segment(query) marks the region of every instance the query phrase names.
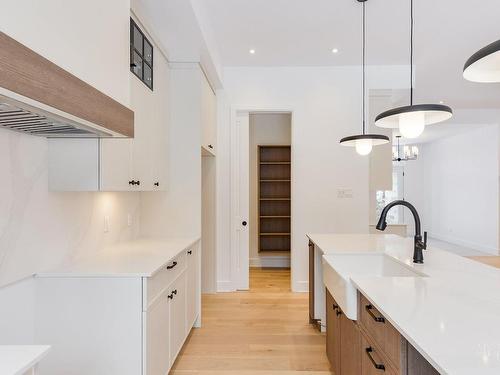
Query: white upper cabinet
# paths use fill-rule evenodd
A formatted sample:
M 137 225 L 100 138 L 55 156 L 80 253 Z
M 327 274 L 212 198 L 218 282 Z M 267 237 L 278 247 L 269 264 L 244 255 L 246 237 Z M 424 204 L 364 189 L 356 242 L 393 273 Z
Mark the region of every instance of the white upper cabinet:
M 134 139 L 115 139 L 111 138 L 88 140 L 88 144 L 74 148 L 73 155 L 67 155 L 75 140 L 61 139 L 50 139 L 49 144 L 49 189 L 53 191 L 158 191 L 165 190 L 167 186 L 168 158 L 168 142 L 170 70 L 166 59 L 149 36 L 145 34 L 146 38 L 153 44 L 153 90 L 132 72 L 128 71 L 129 85 L 130 109 L 134 111 Z M 69 157 L 80 161 L 77 165 L 63 161 Z M 84 173 L 75 173 L 75 166 L 86 172 Z M 123 64 L 129 65 L 128 58 Z
M 216 130 L 217 120 L 217 107 L 216 96 L 212 88 L 204 75 L 202 75 L 201 86 L 202 93 L 201 98 L 201 107 L 202 147 L 205 152 L 215 155 L 216 151 L 216 138 L 217 134 Z

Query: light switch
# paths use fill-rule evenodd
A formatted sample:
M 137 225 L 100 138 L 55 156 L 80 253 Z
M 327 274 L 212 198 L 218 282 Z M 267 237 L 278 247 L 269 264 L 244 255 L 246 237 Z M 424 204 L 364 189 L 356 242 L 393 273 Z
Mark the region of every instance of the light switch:
M 337 193 L 337 197 L 340 199 L 352 198 L 353 196 L 353 194 L 352 189 L 338 189 Z

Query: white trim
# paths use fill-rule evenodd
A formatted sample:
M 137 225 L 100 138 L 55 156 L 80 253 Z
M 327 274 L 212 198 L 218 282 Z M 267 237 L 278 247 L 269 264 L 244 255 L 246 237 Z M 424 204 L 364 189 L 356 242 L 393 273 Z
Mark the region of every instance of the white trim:
M 250 267 L 259 267 L 280 268 L 287 268 L 291 266 L 291 261 L 289 256 L 264 256 L 260 257 L 250 258 Z
M 428 236 L 434 239 L 465 247 L 470 248 L 470 249 L 495 255 L 500 255 L 499 249 L 491 246 L 486 246 L 465 240 L 452 236 L 448 236 L 435 233 L 431 232 L 428 232 Z
M 292 282 L 292 291 L 295 292 L 309 292 L 309 285 L 308 281 L 298 281 L 296 282 Z
M 227 281 L 217 281 L 217 292 L 232 292 L 236 291 L 236 289 L 233 283 L 234 282 L 229 281 L 225 280 Z

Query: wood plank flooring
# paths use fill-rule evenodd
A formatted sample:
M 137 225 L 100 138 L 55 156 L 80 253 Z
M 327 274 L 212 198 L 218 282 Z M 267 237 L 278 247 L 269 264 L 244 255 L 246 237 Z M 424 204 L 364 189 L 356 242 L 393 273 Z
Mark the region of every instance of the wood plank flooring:
M 202 295 L 202 328 L 193 330 L 171 371 L 172 375 L 192 374 L 209 375 L 291 375 L 295 374 L 308 375 L 323 375 L 332 374 L 325 352 L 325 336 L 312 328 L 308 323 L 308 293 L 291 293 L 290 288 L 290 270 L 258 269 L 251 268 L 250 273 L 250 291 L 243 292 Z
M 469 258 L 482 263 L 498 268 L 500 268 L 500 256 L 470 256 Z

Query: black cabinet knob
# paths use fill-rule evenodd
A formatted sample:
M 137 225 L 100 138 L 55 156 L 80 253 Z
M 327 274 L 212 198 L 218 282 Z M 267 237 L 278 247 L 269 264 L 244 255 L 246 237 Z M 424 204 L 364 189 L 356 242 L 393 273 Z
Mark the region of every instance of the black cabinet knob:
M 158 186 L 160 185 L 159 182 L 155 182 L 154 185 L 155 186 L 159 187 Z
M 188 253 L 186 254 L 191 255 L 192 253 L 192 251 L 190 250 L 186 252 Z
M 243 221 L 242 224 L 244 226 L 248 225 L 247 224 L 247 221 Z
M 208 147 L 209 149 L 213 149 L 213 145 L 209 144 Z

